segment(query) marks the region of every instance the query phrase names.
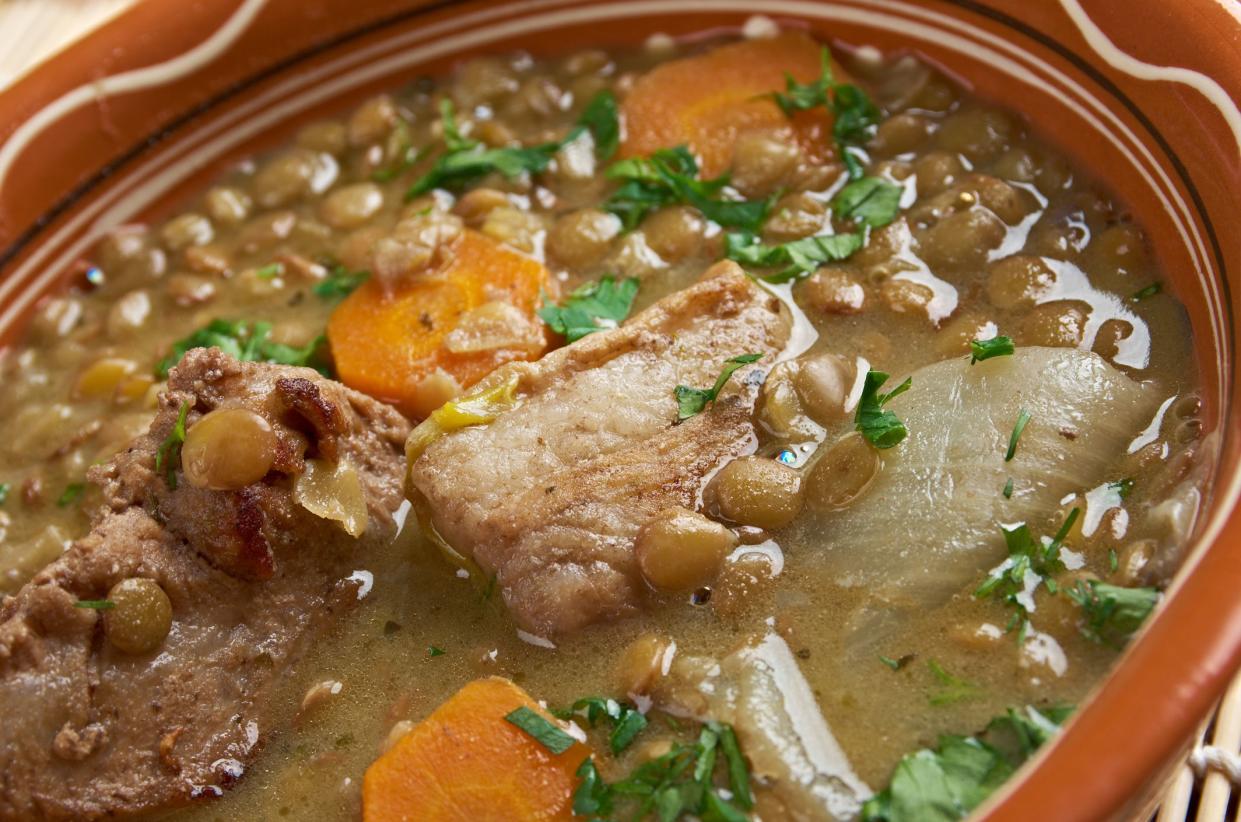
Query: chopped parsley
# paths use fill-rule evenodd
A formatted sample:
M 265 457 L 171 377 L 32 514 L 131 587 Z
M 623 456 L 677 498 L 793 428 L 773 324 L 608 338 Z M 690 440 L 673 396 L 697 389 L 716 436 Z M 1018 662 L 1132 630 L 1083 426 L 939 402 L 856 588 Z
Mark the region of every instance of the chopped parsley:
M 284 265 L 279 262 L 274 262 L 255 270 L 255 276 L 260 279 L 270 280 L 283 275 L 284 271 Z
M 552 753 L 558 755 L 564 753 L 576 743 L 575 739 L 536 711 L 523 705 L 507 714 L 505 720 L 519 728 Z
M 576 772 L 580 782 L 573 799 L 573 814 L 595 818 L 620 818 L 643 819 L 651 815 L 667 822 L 689 816 L 709 822 L 743 822 L 754 802 L 748 767 L 742 755 L 733 728 L 723 723 L 709 722 L 701 728 L 698 739 L 691 744 L 674 743 L 669 753 L 643 763 L 622 780 L 609 784 L 603 780 L 592 758 L 587 758 Z M 721 765 L 727 789 L 715 786 L 716 772 Z M 615 811 L 622 802 L 631 807 L 632 813 L 622 816 Z
M 722 370 L 713 386 L 707 390 L 680 385 L 675 386 L 674 392 L 678 405 L 678 422 L 688 419 L 703 411 L 708 405 L 714 403 L 720 392 L 736 370 L 745 365 L 757 362 L 761 357 L 760 352 L 735 356 L 726 360 Z
M 602 161 L 609 161 L 618 151 L 620 140 L 620 128 L 617 102 L 613 93 L 607 89 L 595 95 L 588 103 L 578 120 L 578 126 L 564 142 L 572 141 L 583 129 L 589 131 L 593 139 L 596 156 Z
M 974 736 L 942 735 L 934 749 L 924 748 L 903 757 L 894 770 L 888 786 L 863 804 L 861 819 L 865 822 L 945 822 L 964 818 L 993 792 L 1042 745 L 1054 736 L 1068 716 L 1070 710 L 1062 708 L 1040 709 L 1027 706 L 1021 709 L 1009 709 L 1006 714 L 994 718 L 983 732 Z
M 446 651 L 436 646 L 428 646 L 427 651 L 428 656 L 433 658 L 436 657 L 441 656 L 446 654 Z
M 684 202 L 696 208 L 708 219 L 722 226 L 753 232 L 758 230 L 766 216 L 770 205 L 767 200 L 753 201 L 720 199 L 720 195 L 729 182 L 727 174 L 707 181 L 698 179 L 699 167 L 693 155 L 685 145 L 657 151 L 647 157 L 621 160 L 607 169 L 606 176 L 622 183 L 604 204 L 603 208 L 619 217 L 627 230 L 635 228 L 648 213 L 666 205 Z
M 333 265 L 328 276 L 313 286 L 312 290 L 315 295 L 325 300 L 340 299 L 349 295 L 371 276 L 371 272 L 367 270 L 352 271 L 341 265 Z
M 612 729 L 609 739 L 609 745 L 614 755 L 618 754 L 630 745 L 634 739 L 648 724 L 646 717 L 638 709 L 614 699 L 598 697 L 588 697 L 577 700 L 566 712 L 553 712 L 562 719 L 568 719 L 576 715 L 583 715 L 593 729 L 604 718 L 610 722 Z
M 1118 569 L 1119 563 L 1118 554 L 1114 548 L 1110 548 L 1108 553 L 1109 571 L 1114 572 Z
M 603 277 L 598 281 L 584 284 L 573 291 L 558 305 L 544 299 L 544 303 L 537 313 L 553 331 L 563 336 L 570 343 L 597 331 L 616 327 L 628 316 L 639 287 L 639 279 L 630 277 L 620 281 L 609 275 Z
M 845 185 L 833 201 L 832 208 L 836 217 L 849 220 L 876 229 L 886 226 L 894 220 L 900 208 L 900 202 L 903 190 L 901 186 L 880 177 L 869 176 L 854 180 Z
M 7 499 L 12 487 L 10 483 L 0 483 L 0 505 L 3 505 Z
M 908 390 L 912 384 L 912 379 L 908 378 L 893 390 L 885 394 L 879 390 L 889 377 L 887 373 L 870 369 L 866 375 L 860 400 L 855 415 L 855 427 L 871 444 L 880 449 L 892 448 L 901 442 L 907 435 L 907 430 L 903 422 L 891 411 L 883 407 L 886 403 Z
M 86 487 L 85 483 L 81 482 L 74 482 L 67 485 L 55 504 L 59 507 L 64 508 L 74 504 L 81 498 L 85 491 Z
M 408 123 L 403 118 L 398 121 L 388 142 L 388 153 L 393 159 L 385 166 L 375 169 L 371 175 L 373 182 L 384 183 L 392 181 L 412 167 L 421 156 L 421 152 L 413 147 Z
M 1003 488 L 1002 493 L 1006 499 L 1011 499 L 1014 489 L 1014 482 L 1013 478 L 1009 477 L 1006 482 Z
M 431 169 L 416 181 L 406 192 L 406 201 L 411 200 L 436 188 L 458 188 L 492 172 L 497 172 L 511 179 L 523 173 L 538 173 L 547 169 L 553 155 L 561 148 L 562 142 L 551 142 L 529 147 L 486 148 L 481 142 L 461 135 L 457 127 L 452 102 L 445 98 L 439 103 L 443 128 L 445 151 L 439 155 Z
M 979 688 L 974 684 L 950 674 L 936 660 L 928 660 L 928 668 L 941 688 L 929 696 L 929 701 L 932 706 L 940 706 L 974 698 L 979 695 Z
M 894 671 L 900 671 L 911 662 L 915 659 L 915 655 L 911 653 L 894 659 L 883 655 L 878 655 L 879 661 Z
M 1014 341 L 1009 336 L 997 336 L 989 339 L 975 339 L 970 342 L 971 356 L 970 365 L 995 357 L 1013 355 L 1015 351 Z
M 822 106 L 834 115 L 833 134 L 838 152 L 852 179 L 858 180 L 863 174 L 861 163 L 850 147 L 864 143 L 879 120 L 880 112 L 863 89 L 853 84 L 836 82 L 831 66 L 830 52 L 825 46 L 821 52 L 821 72 L 819 78 L 808 84 L 800 84 L 790 75 L 786 75 L 786 91 L 773 93 L 772 98 L 785 114 L 790 117 L 796 112 Z
M 155 459 L 155 468 L 156 472 L 164 471 L 166 482 L 170 489 L 175 490 L 177 486 L 176 470 L 180 463 L 181 448 L 186 438 L 186 422 L 191 403 L 187 400 L 182 404 L 172 430 L 158 448 Z
M 115 608 L 115 602 L 108 599 L 100 599 L 96 600 L 79 600 L 74 603 L 74 607 L 78 608 L 98 610 L 109 610 Z
M 1018 641 L 1023 640 L 1028 626 L 1030 612 L 1034 610 L 1034 595 L 1041 584 L 1054 594 L 1055 582 L 1047 577 L 1066 569 L 1060 558 L 1060 548 L 1082 510 L 1075 507 L 1069 513 L 1053 538 L 1044 537 L 1036 541 L 1027 525 L 1023 523 L 1011 528 L 1001 526 L 1009 556 L 998 566 L 991 571 L 987 578 L 974 592 L 975 598 L 997 597 L 1015 610 L 1007 627 L 1008 632 L 1019 627 Z
M 1010 461 L 1014 458 L 1019 440 L 1025 428 L 1032 418 L 1024 408 L 1020 409 L 1017 421 L 1010 435 L 1009 441 L 1005 457 L 1006 462 Z
M 808 275 L 825 263 L 843 260 L 864 246 L 863 234 L 852 232 L 808 237 L 773 246 L 763 245 L 752 232 L 732 232 L 726 235 L 725 256 L 744 265 L 768 268 L 780 267 L 777 271 L 763 276 L 764 281 L 780 283 L 798 279 Z
M 1154 282 L 1132 294 L 1130 298 L 1132 302 L 1138 302 L 1158 294 L 1162 291 L 1162 285 L 1158 282 Z
M 1132 478 L 1123 478 L 1119 480 L 1108 484 L 1108 488 L 1116 493 L 1122 500 L 1128 497 L 1135 485 L 1135 480 Z
M 1138 630 L 1159 600 L 1161 594 L 1154 587 L 1130 588 L 1113 585 L 1096 580 L 1082 580 L 1072 589 L 1066 589 L 1067 595 L 1080 606 L 1086 619 L 1086 623 L 1082 630 L 1083 635 L 1096 642 L 1119 646 Z
M 188 350 L 200 347 L 214 347 L 240 360 L 312 367 L 327 376 L 331 375 L 326 363 L 320 356 L 320 349 L 326 339 L 321 335 L 302 349 L 270 341 L 272 324 L 265 322 L 232 321 L 217 319 L 173 344 L 172 352 L 156 365 L 155 372 L 158 378 L 165 379 L 171 369 L 177 365 Z

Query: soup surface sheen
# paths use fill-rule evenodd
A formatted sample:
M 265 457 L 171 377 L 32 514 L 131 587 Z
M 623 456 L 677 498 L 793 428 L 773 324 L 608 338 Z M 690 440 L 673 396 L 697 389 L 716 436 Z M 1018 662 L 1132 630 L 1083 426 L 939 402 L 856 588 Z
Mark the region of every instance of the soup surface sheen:
M 1166 292 L 1140 228 L 1106 190 L 1038 139 L 1031 125 L 957 86 L 915 58 L 836 48 L 836 59 L 877 104 L 879 118 L 843 149 L 809 109 L 787 119 L 767 100 L 724 149 L 698 151 L 702 179 L 731 174 L 708 198 L 769 202 L 757 238 L 768 248 L 810 237 L 859 231 L 865 246 L 770 286 L 794 318 L 786 365 L 763 364 L 733 387 L 756 402 L 754 455 L 794 477 L 796 491 L 741 469 L 722 471 L 702 493 L 702 510 L 734 532 L 734 551 L 705 583 L 649 594 L 640 616 L 591 625 L 550 641 L 518 630 L 493 582 L 447 563 L 407 509 L 398 538 L 358 563 L 374 580 L 364 598 L 278 686 L 279 719 L 244 778 L 222 798 L 174 812 L 182 819 L 359 819 L 362 778 L 397 723 L 422 719 L 471 679 L 500 674 L 553 708 L 593 694 L 625 699 L 635 643 L 674 641 L 677 659 L 722 658 L 739 645 L 774 632 L 786 642 L 857 777 L 878 792 L 903 756 L 948 734 L 976 734 L 1011 707 L 1078 706 L 1113 663 L 1126 636 L 1103 635 L 1071 593 L 1091 579 L 1132 590 L 1162 589 L 1175 570 L 1196 499 L 1202 447 L 1190 330 L 1182 307 Z M 0 353 L 0 593 L 13 593 L 87 531 L 99 494 L 83 477 L 149 426 L 172 344 L 216 319 L 271 323 L 270 341 L 310 351 L 364 270 L 377 280 L 406 263 L 384 256 L 384 239 L 420 233 L 432 258 L 438 237 L 469 230 L 543 263 L 553 275 L 537 298 L 552 301 L 604 276 L 637 281 L 633 314 L 692 284 L 739 241 L 684 198 L 666 198 L 627 226 L 611 206 L 618 187 L 592 129 L 549 153 L 546 170 L 506 175 L 497 171 L 406 197 L 410 185 L 431 170 L 445 143 L 445 100 L 460 136 L 497 149 L 562 142 L 600 92 L 612 92 L 626 117 L 668 117 L 678 98 L 701 94 L 681 72 L 664 74 L 665 96 L 650 104 L 652 71 L 736 40 L 654 41 L 640 51 L 586 51 L 545 59 L 512 53 L 471 59 L 444 78 L 424 78 L 300 131 L 284 149 L 242 163 L 161 225 L 128 227 L 103 240 L 70 289 L 43 302 L 23 345 Z M 1002 447 L 1026 410 L 1090 400 L 1048 387 L 1063 350 L 1097 353 L 1100 392 L 1114 379 L 1125 405 L 1084 408 L 1074 429 L 1032 414 L 1007 462 Z M 1020 607 L 1000 594 L 975 595 L 1007 553 L 1003 536 L 1024 521 L 1035 540 L 1055 537 L 1056 562 Z M 879 449 L 854 430 L 853 410 L 867 368 L 892 374 L 887 391 L 912 374 L 912 388 L 885 405 L 909 426 L 907 440 Z M 651 687 L 652 720 L 635 745 L 598 763 L 608 779 L 627 773 L 687 728 L 653 718 L 677 712 L 674 690 Z M 505 359 L 536 357 L 503 355 L 475 374 L 440 370 L 398 397 L 376 392 L 416 421 Z M 843 151 L 898 204 L 869 228 L 842 217 L 839 195 L 850 182 Z M 674 125 L 625 120 L 621 158 L 665 149 Z M 846 383 L 849 414 L 824 424 L 814 405 L 832 399 L 824 362 Z M 970 365 L 971 341 L 1010 337 L 1017 351 Z M 773 279 L 790 258 L 735 255 L 748 272 Z M 708 113 L 684 129 L 714 141 L 734 121 Z M 1054 487 L 1063 487 L 1043 510 L 1016 517 Z M 991 425 L 1005 437 L 1000 447 L 970 434 Z M 983 452 L 931 444 L 933 431 Z M 347 365 L 334 327 L 330 344 L 342 376 Z M 377 326 L 359 333 L 381 348 L 386 332 Z M 1064 456 L 1083 444 L 1095 450 L 1088 460 Z M 344 381 L 367 391 L 372 374 Z

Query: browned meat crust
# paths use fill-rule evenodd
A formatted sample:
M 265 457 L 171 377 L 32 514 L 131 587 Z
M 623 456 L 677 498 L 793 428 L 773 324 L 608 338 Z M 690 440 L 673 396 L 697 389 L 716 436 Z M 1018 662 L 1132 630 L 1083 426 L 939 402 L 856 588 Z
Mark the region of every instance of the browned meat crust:
M 151 430 L 90 477 L 104 487 L 105 505 L 93 530 L 0 607 L 0 819 L 91 818 L 155 810 L 218 793 L 239 777 L 268 734 L 274 685 L 320 630 L 358 599 L 351 572 L 364 566 L 367 546 L 392 536 L 392 513 L 401 501 L 402 446 L 409 427 L 396 411 L 303 369 L 237 362 L 216 350 L 192 350 L 174 372 Z M 218 407 L 241 406 L 263 413 L 281 438 L 281 457 L 265 480 L 235 492 L 205 491 L 180 481 L 174 491 L 154 468 L 157 449 L 170 432 L 183 403 L 190 403 L 189 422 Z M 104 637 L 98 611 L 74 607 L 77 600 L 102 598 L 116 581 L 135 576 L 157 580 L 174 606 L 172 631 L 157 652 L 133 657 L 114 649 Z M 349 459 L 358 472 L 371 516 L 366 535 L 355 541 L 336 523 L 316 517 L 293 501 L 292 478 L 302 467 L 303 451 L 309 456 Z
M 495 578 L 512 613 L 526 629 L 545 636 L 571 631 L 591 622 L 635 613 L 646 592 L 632 556 L 637 529 L 658 511 L 670 505 L 694 506 L 705 479 L 726 460 L 754 447 L 751 415 L 756 389 L 746 381 L 754 368 L 739 370 L 717 405 L 678 426 L 674 386 L 711 386 L 726 359 L 746 352 L 765 355 L 757 369 L 766 370 L 788 339 L 788 320 L 776 298 L 749 280 L 734 263 L 723 263 L 696 285 L 664 299 L 615 330 L 593 334 L 536 362 L 505 366 L 479 386 L 499 385 L 517 373 L 520 404 L 488 425 L 465 428 L 438 439 L 410 466 L 410 486 L 424 500 L 437 534 Z

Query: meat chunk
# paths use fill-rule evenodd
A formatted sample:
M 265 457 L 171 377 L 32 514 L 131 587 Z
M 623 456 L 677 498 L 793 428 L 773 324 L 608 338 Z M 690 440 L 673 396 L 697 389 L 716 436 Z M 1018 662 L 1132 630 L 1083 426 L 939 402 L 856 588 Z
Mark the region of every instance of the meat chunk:
M 352 571 L 365 567 L 367 547 L 392 536 L 394 511 L 401 502 L 401 447 L 409 428 L 397 412 L 305 369 L 237 362 L 216 350 L 192 350 L 175 370 L 152 428 L 110 463 L 93 470 L 91 479 L 103 485 L 106 502 L 91 532 L 0 606 L 0 819 L 91 818 L 156 810 L 218 793 L 240 776 L 268 733 L 275 685 L 319 631 L 359 598 Z M 243 407 L 262 414 L 279 437 L 283 456 L 264 480 L 234 492 L 195 489 L 179 475 L 175 490 L 154 466 L 159 449 L 185 405 L 190 428 L 204 414 L 220 407 Z M 128 655 L 109 645 L 97 611 L 75 607 L 76 601 L 103 598 L 113 584 L 130 576 L 158 581 L 172 603 L 173 627 L 160 648 L 147 655 Z M 315 516 L 294 501 L 294 486 L 304 459 L 329 457 L 349 462 L 365 493 L 369 526 L 361 541 L 349 536 L 338 523 Z
M 655 513 L 674 504 L 694 508 L 704 481 L 723 461 L 753 449 L 752 411 L 757 380 L 789 339 L 789 323 L 778 299 L 748 279 L 734 263 L 723 263 L 696 285 L 662 300 L 617 329 L 595 333 L 534 363 L 512 364 L 492 373 L 472 394 L 479 397 L 511 383 L 516 403 L 489 423 L 448 432 L 427 444 L 426 422 L 410 439 L 422 453 L 411 452 L 410 489 L 438 536 L 496 580 L 508 606 L 522 627 L 543 636 L 567 632 L 594 621 L 633 613 L 641 604 L 644 589 L 632 554 L 636 533 Z M 760 364 L 737 372 L 714 406 L 678 425 L 675 386 L 712 386 L 726 359 L 745 353 L 762 353 Z

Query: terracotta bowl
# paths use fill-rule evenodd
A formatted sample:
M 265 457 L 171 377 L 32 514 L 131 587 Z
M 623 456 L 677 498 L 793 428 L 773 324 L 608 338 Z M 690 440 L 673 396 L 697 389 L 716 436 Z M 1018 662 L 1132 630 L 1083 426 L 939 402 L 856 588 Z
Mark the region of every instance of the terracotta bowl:
M 1139 217 L 1191 318 L 1207 402 L 1206 422 L 1219 447 L 1217 467 L 1182 571 L 1166 604 L 1063 735 L 982 811 L 988 818 L 1048 820 L 1125 818 L 1141 811 L 1241 660 L 1241 520 L 1232 514 L 1241 488 L 1241 427 L 1233 409 L 1238 400 L 1236 315 L 1241 284 L 1241 112 L 1241 10 L 1227 0 L 1129 0 L 1125 3 L 1075 0 L 824 0 L 672 0 L 481 2 L 373 0 L 200 0 L 194 3 L 147 0 L 40 67 L 0 96 L 0 342 L 15 340 L 37 300 L 67 284 L 90 245 L 110 227 L 157 217 L 238 158 L 286 140 L 299 125 L 423 73 L 445 71 L 464 56 L 508 48 L 549 54 L 587 45 L 634 45 L 656 31 L 675 35 L 739 26 L 756 10 L 830 40 L 916 51 L 988 97 L 1024 113 L 1032 126 L 1111 186 Z

